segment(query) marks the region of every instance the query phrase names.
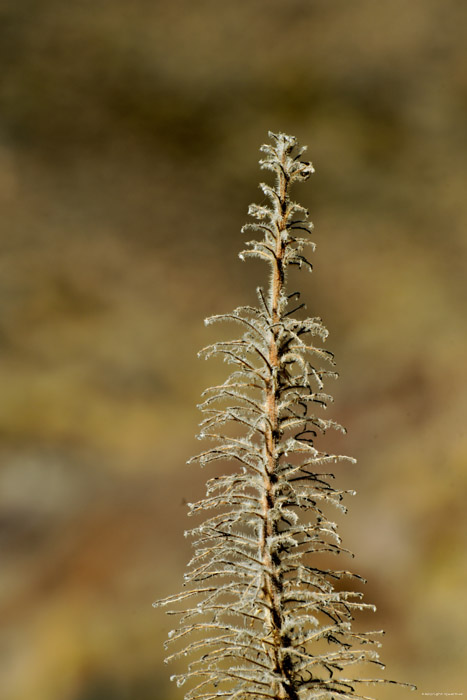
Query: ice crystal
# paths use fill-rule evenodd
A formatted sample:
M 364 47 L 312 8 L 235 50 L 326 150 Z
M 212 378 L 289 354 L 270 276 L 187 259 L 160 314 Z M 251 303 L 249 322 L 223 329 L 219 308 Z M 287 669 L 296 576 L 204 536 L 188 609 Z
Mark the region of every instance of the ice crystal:
M 206 390 L 200 408 L 205 415 L 198 438 L 211 441 L 211 445 L 191 460 L 206 465 L 217 461 L 234 463 L 236 471 L 208 479 L 205 499 L 189 504 L 190 515 L 210 511 L 210 517 L 187 533 L 194 538 L 194 554 L 185 577 L 186 590 L 154 604 L 176 608 L 169 613 L 179 615 L 179 624 L 169 635 L 169 644 L 180 642 L 182 647 L 166 660 L 193 655 L 186 672 L 171 677 L 179 685 L 191 683 L 185 700 L 211 700 L 222 697 L 238 700 L 269 698 L 276 700 L 341 700 L 367 697 L 359 694 L 359 685 L 391 681 L 346 677 L 346 668 L 364 662 L 384 667 L 378 658 L 378 632 L 364 633 L 353 631 L 354 612 L 375 607 L 362 601 L 361 592 L 342 590 L 341 579 L 364 580 L 348 570 L 324 568 L 320 554 L 351 554 L 342 546 L 336 525 L 328 516 L 329 505 L 345 511 L 344 496 L 355 493 L 332 486 L 333 474 L 319 471 L 325 465 L 355 459 L 318 450 L 315 439 L 330 429 L 344 430 L 340 425 L 317 414 L 333 400 L 323 389 L 326 378 L 335 377 L 333 354 L 314 342 L 326 340 L 328 333 L 320 318 L 299 318 L 299 293 L 287 291 L 287 270 L 292 264 L 312 270 L 303 250 L 315 246 L 307 237 L 313 229 L 307 210 L 289 197 L 292 183 L 307 180 L 314 171 L 294 137 L 270 132 L 271 143 L 262 146 L 261 168 L 275 173 L 275 184 L 260 184 L 267 203 L 249 205 L 248 213 L 254 219 L 242 229 L 259 233 L 261 239 L 249 241 L 239 257 L 256 256 L 266 261 L 270 269 L 269 290 L 257 289 L 258 306 L 244 306 L 206 320 L 206 325 L 224 320 L 241 326 L 242 336 L 208 346 L 198 353 L 202 357 L 222 356 L 234 369 L 224 383 Z

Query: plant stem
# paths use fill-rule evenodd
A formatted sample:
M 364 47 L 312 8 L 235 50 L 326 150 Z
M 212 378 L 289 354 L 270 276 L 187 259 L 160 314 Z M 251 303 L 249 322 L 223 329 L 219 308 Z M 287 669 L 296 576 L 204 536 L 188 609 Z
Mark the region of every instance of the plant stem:
M 284 170 L 279 174 L 280 214 L 276 222 L 276 247 L 269 292 L 271 319 L 271 326 L 269 349 L 269 363 L 272 370 L 270 378 L 266 386 L 265 409 L 268 419 L 265 436 L 265 453 L 264 492 L 262 502 L 264 519 L 260 550 L 265 572 L 263 586 L 263 594 L 268 605 L 272 639 L 274 644 L 272 651 L 275 671 L 281 679 L 274 690 L 277 700 L 296 700 L 297 694 L 293 686 L 290 672 L 287 667 L 287 656 L 280 652 L 286 643 L 282 633 L 282 608 L 281 601 L 282 579 L 269 543 L 275 534 L 275 523 L 269 514 L 274 505 L 274 487 L 277 480 L 276 460 L 278 442 L 280 438 L 278 420 L 278 401 L 280 397 L 279 375 L 280 369 L 279 329 L 280 313 L 280 301 L 285 281 L 282 261 L 284 250 L 281 234 L 286 228 L 286 215 L 288 182 Z

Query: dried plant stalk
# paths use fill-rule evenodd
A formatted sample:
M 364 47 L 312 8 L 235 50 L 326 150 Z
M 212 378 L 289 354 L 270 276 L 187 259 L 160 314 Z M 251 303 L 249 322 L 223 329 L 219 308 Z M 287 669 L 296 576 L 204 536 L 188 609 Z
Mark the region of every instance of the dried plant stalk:
M 169 634 L 169 643 L 181 641 L 181 648 L 166 659 L 194 655 L 185 673 L 171 677 L 180 685 L 192 680 L 185 700 L 270 698 L 274 700 L 341 700 L 367 697 L 358 693 L 360 685 L 393 681 L 359 679 L 347 676 L 346 667 L 365 662 L 380 665 L 375 638 L 382 632 L 356 633 L 352 626 L 355 611 L 375 607 L 363 602 L 361 592 L 336 589 L 336 582 L 346 578 L 364 580 L 350 571 L 324 568 L 321 554 L 351 553 L 342 547 L 336 524 L 330 519 L 328 505 L 346 512 L 342 500 L 348 492 L 332 486 L 333 475 L 319 470 L 339 461 L 355 462 L 352 458 L 320 451 L 315 444 L 317 435 L 342 426 L 317 414 L 333 399 L 324 390 L 324 380 L 335 376 L 333 354 L 314 343 L 325 340 L 328 333 L 320 318 L 300 318 L 299 292 L 287 292 L 287 269 L 291 264 L 312 269 L 304 253 L 312 228 L 306 209 L 289 198 L 292 183 L 307 180 L 314 170 L 293 136 L 269 133 L 272 143 L 262 147 L 261 167 L 275 173 L 275 185 L 260 184 L 267 203 L 248 207 L 254 221 L 243 227 L 259 233 L 262 239 L 250 241 L 240 257 L 254 256 L 266 260 L 271 272 L 268 293 L 258 288 L 258 306 L 241 306 L 231 313 L 210 318 L 206 322 L 231 321 L 240 324 L 243 335 L 231 341 L 214 343 L 199 353 L 206 358 L 219 355 L 234 367 L 224 384 L 206 390 L 201 408 L 206 415 L 199 438 L 213 441 L 213 445 L 192 459 L 206 465 L 216 461 L 230 461 L 237 469 L 208 480 L 206 498 L 190 505 L 190 514 L 214 511 L 204 522 L 187 533 L 195 537 L 195 553 L 185 576 L 186 590 L 154 604 L 163 606 L 183 603 L 182 608 L 168 611 L 181 616 L 178 627 Z

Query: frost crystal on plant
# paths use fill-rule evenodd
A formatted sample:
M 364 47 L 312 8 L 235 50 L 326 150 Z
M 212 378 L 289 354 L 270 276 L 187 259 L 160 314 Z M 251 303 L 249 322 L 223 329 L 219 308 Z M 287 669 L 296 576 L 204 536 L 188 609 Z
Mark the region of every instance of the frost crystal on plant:
M 319 345 L 329 334 L 319 317 L 300 318 L 300 293 L 287 290 L 287 271 L 290 264 L 312 269 L 304 251 L 315 247 L 308 237 L 312 230 L 306 209 L 290 198 L 291 184 L 307 180 L 314 170 L 293 136 L 269 133 L 272 143 L 262 146 L 261 168 L 274 172 L 275 184 L 260 184 L 267 203 L 248 207 L 253 220 L 242 229 L 253 231 L 259 238 L 248 242 L 240 257 L 256 256 L 266 261 L 271 271 L 268 291 L 257 288 L 258 306 L 241 306 L 232 312 L 207 319 L 207 323 L 226 321 L 239 325 L 242 335 L 232 340 L 216 343 L 201 350 L 200 357 L 222 356 L 233 368 L 225 383 L 206 390 L 201 408 L 205 415 L 199 437 L 211 445 L 191 460 L 206 465 L 219 461 L 230 465 L 226 474 L 209 478 L 205 499 L 189 505 L 190 515 L 209 511 L 206 521 L 185 534 L 193 535 L 195 552 L 185 576 L 185 591 L 154 604 L 177 607 L 168 613 L 180 616 L 178 627 L 169 634 L 169 644 L 180 642 L 177 649 L 166 661 L 189 655 L 192 659 L 186 672 L 172 677 L 179 685 L 190 684 L 185 700 L 212 700 L 223 697 L 238 700 L 265 698 L 295 700 L 341 700 L 367 697 L 358 693 L 361 685 L 393 681 L 361 679 L 348 674 L 347 667 L 365 662 L 382 666 L 378 658 L 378 632 L 355 632 L 352 626 L 355 611 L 375 608 L 363 601 L 361 592 L 342 590 L 341 578 L 363 579 L 347 570 L 323 568 L 321 554 L 351 553 L 344 549 L 331 516 L 331 506 L 344 511 L 343 497 L 353 493 L 333 486 L 334 475 L 322 470 L 339 461 L 356 461 L 347 456 L 330 454 L 317 448 L 315 438 L 330 429 L 344 430 L 339 424 L 320 415 L 333 398 L 323 390 L 326 378 L 335 377 L 333 354 Z

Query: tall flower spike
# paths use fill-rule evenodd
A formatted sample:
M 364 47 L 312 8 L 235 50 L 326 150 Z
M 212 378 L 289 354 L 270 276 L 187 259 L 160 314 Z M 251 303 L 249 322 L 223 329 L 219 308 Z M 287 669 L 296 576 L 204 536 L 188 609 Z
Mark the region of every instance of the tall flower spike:
M 275 173 L 275 185 L 260 184 L 267 202 L 248 207 L 253 221 L 243 227 L 260 235 L 258 240 L 249 241 L 240 257 L 255 256 L 266 260 L 271 272 L 268 291 L 258 288 L 258 306 L 242 306 L 229 313 L 207 319 L 207 323 L 229 320 L 240 325 L 242 335 L 230 341 L 216 343 L 201 350 L 202 357 L 221 356 L 234 368 L 224 383 L 204 391 L 202 431 L 199 437 L 211 441 L 211 445 L 191 460 L 207 465 L 220 460 L 232 464 L 227 473 L 208 479 L 206 498 L 190 505 L 190 515 L 210 511 L 206 520 L 187 533 L 195 538 L 195 551 L 185 576 L 185 591 L 153 604 L 163 606 L 182 605 L 169 613 L 181 615 L 177 628 L 170 633 L 168 643 L 180 642 L 179 648 L 165 660 L 192 655 L 187 671 L 171 677 L 178 685 L 191 684 L 185 700 L 212 700 L 226 696 L 233 700 L 341 700 L 366 697 L 357 692 L 362 684 L 394 682 L 349 678 L 346 668 L 364 661 L 380 666 L 376 638 L 381 632 L 353 632 L 354 612 L 375 607 L 364 602 L 360 592 L 342 590 L 341 578 L 364 580 L 350 571 L 324 568 L 322 555 L 346 553 L 329 512 L 332 506 L 345 512 L 343 497 L 350 493 L 331 485 L 334 475 L 320 470 L 339 461 L 355 462 L 352 458 L 319 450 L 314 438 L 330 429 L 345 430 L 320 414 L 333 397 L 323 391 L 325 378 L 335 377 L 333 354 L 319 345 L 329 335 L 320 318 L 300 318 L 299 292 L 288 293 L 286 272 L 290 264 L 312 269 L 304 253 L 312 228 L 306 209 L 289 198 L 293 182 L 307 180 L 313 172 L 312 164 L 302 159 L 304 150 L 291 135 L 269 133 L 272 143 L 262 146 L 261 167 Z

